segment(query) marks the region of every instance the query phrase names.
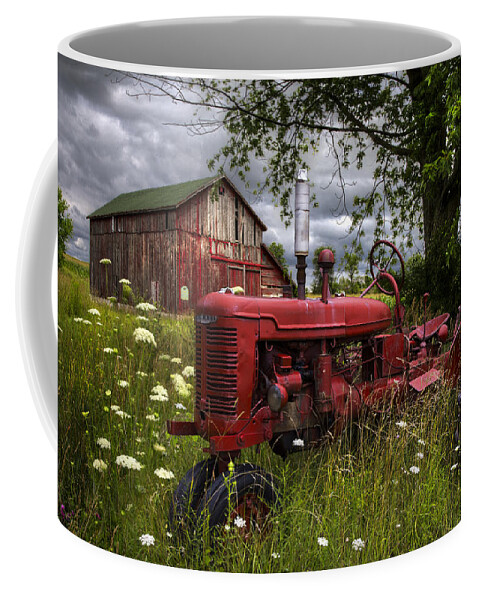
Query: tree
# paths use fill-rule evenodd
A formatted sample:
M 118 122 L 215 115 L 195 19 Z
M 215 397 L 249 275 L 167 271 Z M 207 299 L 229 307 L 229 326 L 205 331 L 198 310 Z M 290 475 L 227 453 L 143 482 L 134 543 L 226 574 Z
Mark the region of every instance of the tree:
M 348 247 L 349 246 L 345 245 L 343 258 L 341 259 L 340 266 L 344 269 L 349 280 L 348 282 L 349 292 L 354 293 L 356 290 L 356 276 L 359 272 L 360 255 L 354 251 L 348 251 Z
M 66 249 L 66 244 L 68 240 L 72 235 L 73 231 L 73 222 L 69 215 L 68 208 L 69 210 L 69 204 L 63 197 L 62 189 L 58 186 L 58 266 L 61 267 L 64 262 L 64 257 Z
M 275 258 L 286 274 L 288 273 L 288 265 L 285 257 L 285 253 L 284 246 L 280 243 L 273 242 L 267 247 L 271 253 Z
M 437 64 L 407 71 L 347 78 L 284 80 L 187 80 L 124 73 L 136 83 L 130 95 L 168 96 L 176 102 L 183 102 L 196 107 L 195 119 L 186 125 L 194 132 L 201 134 L 223 127 L 228 134 L 227 142 L 208 163 L 212 169 L 236 171 L 248 188 L 251 157 L 255 157 L 264 163 L 264 181 L 254 189 L 257 194 L 267 189 L 277 201 L 286 224 L 293 218 L 289 201 L 298 168 L 307 168 L 312 156 L 326 144 L 336 160 L 336 167 L 331 179 L 340 182 L 342 211 L 348 211 L 346 191 L 349 184 L 347 170 L 352 165 L 359 169 L 363 168 L 366 158 L 372 157 L 375 163 L 370 190 L 365 196 L 354 196 L 351 217 L 351 230 L 356 232 L 359 246 L 364 220 L 374 216 L 376 223 L 376 238 L 383 237 L 387 224 L 395 237 L 403 239 L 408 246 L 413 245 L 413 231 L 419 231 L 424 240 L 426 261 L 433 280 L 438 287 L 434 291 L 444 299 L 451 301 L 451 282 L 459 268 L 450 262 L 451 276 L 445 279 L 440 272 L 448 258 L 444 246 L 458 244 L 458 219 L 460 203 L 460 57 Z

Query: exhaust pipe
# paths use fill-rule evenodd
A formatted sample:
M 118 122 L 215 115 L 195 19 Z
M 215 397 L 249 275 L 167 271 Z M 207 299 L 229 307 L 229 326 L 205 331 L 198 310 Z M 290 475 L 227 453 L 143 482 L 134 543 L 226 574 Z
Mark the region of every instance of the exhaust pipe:
M 306 276 L 306 258 L 309 252 L 309 215 L 310 187 L 308 181 L 307 170 L 301 169 L 298 174 L 295 187 L 295 255 L 297 258 L 297 271 L 298 299 L 305 300 Z

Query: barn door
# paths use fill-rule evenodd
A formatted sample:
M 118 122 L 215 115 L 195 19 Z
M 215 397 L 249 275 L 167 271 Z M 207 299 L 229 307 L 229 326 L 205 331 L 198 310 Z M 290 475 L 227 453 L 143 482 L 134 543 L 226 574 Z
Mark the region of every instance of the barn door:
M 246 285 L 245 276 L 245 272 L 243 266 L 236 266 L 228 265 L 228 287 L 232 288 L 238 286 L 242 287 L 244 290 Z

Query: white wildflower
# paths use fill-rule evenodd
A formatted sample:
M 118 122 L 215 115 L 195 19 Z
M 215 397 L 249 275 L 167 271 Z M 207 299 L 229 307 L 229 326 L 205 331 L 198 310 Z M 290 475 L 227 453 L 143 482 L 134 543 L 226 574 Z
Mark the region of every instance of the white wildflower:
M 103 347 L 103 352 L 107 354 L 118 354 L 118 349 L 109 347 L 105 347 L 104 349 Z
M 118 383 L 119 387 L 124 388 L 130 387 L 128 381 L 123 380 L 119 380 Z
M 304 440 L 299 438 L 297 438 L 293 440 L 292 445 L 298 447 L 304 447 Z
M 145 416 L 146 420 L 149 420 L 154 422 L 158 422 L 159 420 L 160 419 L 153 414 L 149 414 Z
M 156 348 L 157 345 L 154 337 L 153 333 L 148 330 L 144 328 L 139 327 L 134 330 L 133 335 L 136 342 L 141 342 L 152 345 Z
M 127 455 L 119 455 L 116 459 L 116 464 L 122 467 L 127 468 L 131 470 L 141 470 L 143 467 L 135 458 Z
M 149 375 L 146 373 L 141 371 L 137 371 L 136 374 L 139 377 L 146 377 Z
M 183 369 L 182 374 L 183 378 L 187 379 L 195 376 L 195 368 L 192 366 L 187 366 Z
M 88 325 L 92 325 L 92 322 L 86 319 L 84 319 L 80 317 L 75 317 L 74 320 L 75 322 L 82 323 Z
M 181 403 L 176 403 L 175 406 L 176 409 L 181 410 L 187 410 L 187 408 Z
M 272 552 L 271 556 L 273 557 L 271 558 L 278 559 L 280 558 L 280 554 L 275 552 Z
M 106 463 L 101 459 L 95 459 L 93 462 L 93 468 L 100 472 L 104 472 L 108 467 Z
M 158 358 L 160 360 L 170 361 L 171 359 L 170 355 L 166 354 L 161 354 L 163 355 L 159 355 Z
M 147 312 L 148 311 L 156 311 L 156 307 L 150 303 L 144 302 L 136 305 L 136 309 L 139 310 Z
M 154 474 L 161 479 L 169 480 L 175 478 L 175 476 L 173 472 L 168 470 L 162 467 L 156 470 L 155 469 Z
M 148 318 L 142 315 L 138 315 L 137 317 L 136 315 L 136 320 L 143 322 L 148 322 L 149 320 Z
M 118 416 L 123 419 L 131 419 L 131 415 L 121 410 L 116 410 L 115 413 Z
M 424 454 L 422 452 L 418 452 L 416 455 L 417 458 L 422 459 L 424 458 Z
M 420 468 L 414 465 L 410 467 L 409 470 L 411 473 L 416 474 L 420 472 Z
M 355 551 L 362 551 L 362 548 L 363 550 L 365 546 L 365 542 L 360 538 L 356 539 L 355 538 L 352 542 L 352 546 Z
M 227 524 L 226 523 L 224 527 L 225 531 L 230 531 L 230 526 Z
M 166 534 L 167 537 L 171 539 L 172 537 L 173 539 L 173 535 L 172 533 L 167 531 Z
M 425 445 L 425 441 L 421 439 L 419 439 L 417 440 L 418 444 L 425 446 L 423 445 Z
M 451 471 L 456 469 L 458 467 L 458 463 L 456 463 L 452 465 L 450 469 Z
M 112 405 L 111 404 L 110 409 L 112 412 L 116 412 L 120 410 L 120 407 L 117 405 Z
M 170 377 L 172 380 L 176 391 L 179 396 L 181 400 L 187 400 L 190 396 L 190 388 L 183 378 L 181 374 L 171 374 Z
M 111 448 L 111 444 L 110 443 L 106 438 L 101 437 L 97 439 L 96 442 L 102 449 L 109 449 Z
M 128 279 L 124 278 L 120 279 L 119 282 L 120 284 L 131 285 L 131 283 Z
M 101 263 L 99 264 L 109 265 L 111 264 L 111 260 L 107 258 L 102 258 L 99 262 Z
M 243 518 L 238 515 L 234 520 L 234 524 L 239 528 L 242 528 L 246 526 L 246 522 Z
M 396 424 L 399 428 L 403 429 L 406 428 L 407 424 L 406 422 L 401 420 L 401 421 L 396 422 Z
M 99 310 L 95 308 L 92 308 L 88 310 L 88 313 L 92 314 L 92 315 L 100 317 L 101 316 Z
M 171 363 L 180 365 L 182 363 L 182 359 L 178 357 L 173 357 L 175 358 L 171 358 Z
M 156 401 L 163 402 L 168 401 L 168 393 L 165 387 L 159 384 L 158 384 L 151 390 L 151 394 L 149 397 L 151 401 Z
M 149 546 L 154 545 L 155 541 L 155 537 L 149 534 L 144 534 L 139 537 L 139 540 L 143 546 L 144 545 Z
M 166 449 L 164 446 L 157 443 L 154 443 L 153 448 L 154 450 L 163 454 L 166 454 Z
M 460 449 L 460 445 L 457 445 L 454 450 L 456 452 L 458 452 Z
M 327 547 L 329 545 L 329 541 L 324 537 L 318 537 L 317 540 L 318 545 L 323 547 Z

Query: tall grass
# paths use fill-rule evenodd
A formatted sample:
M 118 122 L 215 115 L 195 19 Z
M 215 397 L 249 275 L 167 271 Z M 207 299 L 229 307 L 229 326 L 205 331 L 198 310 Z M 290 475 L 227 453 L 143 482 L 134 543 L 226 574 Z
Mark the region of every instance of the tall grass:
M 167 565 L 198 569 L 259 573 L 327 569 L 384 559 L 421 547 L 448 532 L 460 520 L 460 488 L 459 449 L 454 439 L 457 417 L 456 391 L 443 388 L 431 390 L 394 413 L 364 415 L 336 440 L 315 451 L 294 454 L 284 461 L 272 453 L 267 444 L 245 451 L 240 460 L 253 462 L 272 472 L 281 484 L 282 508 L 271 515 L 267 536 L 254 534 L 247 544 L 233 523 L 214 544 L 204 543 L 201 534 L 177 541 L 168 530 L 168 511 L 172 493 L 182 476 L 195 463 L 204 458 L 202 441 L 192 437 L 170 437 L 165 429 L 167 418 L 193 419 L 193 377 L 184 377 L 187 386 L 176 387 L 171 375 L 181 374 L 185 366 L 194 364 L 194 331 L 192 318 L 172 319 L 155 312 L 128 311 L 89 297 L 87 268 L 68 262 L 59 275 L 59 420 L 58 489 L 60 519 L 71 532 L 105 549 L 134 558 Z M 149 329 L 158 347 L 134 339 L 134 332 L 139 327 Z M 117 456 L 133 457 L 142 467 L 138 470 L 118 465 Z M 168 401 L 149 399 L 158 383 L 167 390 Z M 144 533 L 155 537 L 154 545 L 143 545 L 139 539 Z

